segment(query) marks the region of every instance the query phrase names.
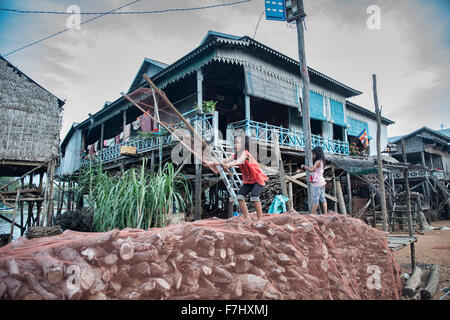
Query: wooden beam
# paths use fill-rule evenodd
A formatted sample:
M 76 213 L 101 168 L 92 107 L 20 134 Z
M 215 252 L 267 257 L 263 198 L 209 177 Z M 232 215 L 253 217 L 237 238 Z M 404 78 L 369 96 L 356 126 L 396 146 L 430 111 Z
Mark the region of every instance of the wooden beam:
M 293 209 L 292 202 L 292 198 L 291 200 L 288 196 L 287 188 L 283 163 L 279 146 L 279 136 L 278 131 L 272 129 L 272 134 L 274 143 L 275 153 L 278 160 L 278 172 L 279 172 L 282 195 L 287 197 L 288 199 L 288 210 L 289 210 Z
M 307 189 L 308 188 L 307 184 L 306 184 L 302 182 L 291 178 L 292 177 L 286 176 L 285 177 L 286 179 L 302 187 Z M 327 194 L 325 194 L 325 197 L 330 200 L 336 202 L 339 200 L 337 198 Z
M 40 165 L 36 167 L 24 174 L 20 177 L 14 180 L 9 182 L 1 187 L 0 186 L 0 190 L 3 190 L 8 186 L 14 183 L 19 181 L 25 177 L 26 176 L 33 173 L 34 172 L 43 167 L 48 164 L 46 163 L 40 163 Z
M 40 190 L 37 188 L 34 188 L 30 189 L 22 189 L 20 190 L 21 194 L 32 193 L 40 193 Z M 0 192 L 0 194 L 5 195 L 15 195 L 17 192 L 17 190 L 13 190 L 15 191 L 6 191 Z
M 336 199 L 337 195 L 336 177 L 335 175 L 335 168 L 334 163 L 331 167 L 332 171 L 332 175 L 333 191 L 333 195 Z M 334 212 L 338 212 L 338 206 L 337 202 L 334 202 L 333 207 L 334 205 Z
M 437 291 L 439 284 L 440 276 L 439 278 L 440 269 L 439 271 L 439 266 L 435 265 L 432 265 L 430 274 L 426 287 L 420 291 L 421 299 L 423 300 L 427 300 L 432 299 L 435 294 Z
M 9 237 L 8 242 L 9 243 L 10 243 L 13 237 L 14 229 L 15 225 L 15 221 L 17 212 L 17 207 L 20 195 L 20 189 L 18 189 L 16 195 L 15 203 L 14 204 L 14 208 L 11 221 L 11 228 Z
M 354 218 L 358 218 L 366 212 L 368 208 L 372 201 L 370 198 L 367 203 L 354 215 Z
M 414 267 L 413 272 L 411 276 L 408 280 L 403 291 L 404 294 L 410 297 L 413 297 L 417 288 L 420 286 L 421 282 L 422 271 L 419 267 Z
M 349 210 L 349 214 L 352 215 L 353 213 L 352 202 L 352 198 L 351 181 L 350 174 L 351 173 L 347 172 L 347 183 L 348 201 L 349 205 L 348 206 Z
M 412 224 L 411 200 L 408 172 L 408 169 L 404 169 L 404 177 L 405 187 L 407 198 L 408 218 L 408 222 L 409 236 L 413 236 L 414 232 Z M 411 250 L 411 260 L 412 268 L 414 271 L 415 267 L 415 246 L 412 242 L 410 246 Z M 404 137 L 401 141 L 403 159 L 403 163 L 407 161 L 406 149 L 405 146 L 405 140 Z
M 343 195 L 342 189 L 340 181 L 337 181 L 336 183 L 337 189 L 337 193 L 339 206 L 340 208 L 341 214 L 347 214 L 346 208 Z

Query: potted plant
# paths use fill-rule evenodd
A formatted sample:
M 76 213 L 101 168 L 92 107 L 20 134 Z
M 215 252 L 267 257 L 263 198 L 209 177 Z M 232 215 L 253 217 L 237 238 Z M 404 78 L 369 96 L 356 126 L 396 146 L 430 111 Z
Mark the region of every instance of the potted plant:
M 209 101 L 203 101 L 202 106 L 202 111 L 203 113 L 207 113 L 212 114 L 215 110 L 217 103 L 217 101 L 211 100 Z M 200 109 L 198 105 L 195 105 L 194 108 L 195 109 L 199 110 Z

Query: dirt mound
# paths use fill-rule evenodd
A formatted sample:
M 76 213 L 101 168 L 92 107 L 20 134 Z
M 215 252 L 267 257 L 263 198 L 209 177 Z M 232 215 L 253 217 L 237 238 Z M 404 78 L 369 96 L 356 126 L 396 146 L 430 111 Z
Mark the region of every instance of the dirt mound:
M 386 233 L 373 229 L 357 219 L 337 214 L 323 215 L 300 215 L 295 212 L 280 214 L 264 215 L 264 222 L 250 225 L 238 217 L 226 220 L 214 218 L 145 231 L 136 229 L 114 230 L 107 233 L 84 233 L 67 230 L 62 234 L 54 237 L 29 240 L 22 237 L 0 250 L 0 298 L 5 299 L 398 299 L 401 288 L 400 269 L 388 247 Z

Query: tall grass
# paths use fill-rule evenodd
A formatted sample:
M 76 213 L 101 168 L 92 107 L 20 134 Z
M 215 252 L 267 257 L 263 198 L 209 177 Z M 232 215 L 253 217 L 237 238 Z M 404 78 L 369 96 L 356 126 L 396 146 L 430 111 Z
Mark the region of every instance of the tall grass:
M 147 229 L 153 227 L 162 227 L 168 224 L 168 216 L 172 211 L 174 206 L 181 210 L 185 210 L 187 204 L 191 202 L 191 197 L 187 181 L 177 177 L 172 163 L 167 163 L 153 174 L 145 172 L 146 160 L 145 158 L 140 169 L 132 168 L 122 172 L 120 176 L 114 177 L 103 171 L 100 166 L 94 168 L 90 166 L 82 175 L 80 182 L 80 190 L 87 195 L 89 203 L 94 209 L 94 230 L 99 232 L 106 231 L 116 228 L 138 228 Z

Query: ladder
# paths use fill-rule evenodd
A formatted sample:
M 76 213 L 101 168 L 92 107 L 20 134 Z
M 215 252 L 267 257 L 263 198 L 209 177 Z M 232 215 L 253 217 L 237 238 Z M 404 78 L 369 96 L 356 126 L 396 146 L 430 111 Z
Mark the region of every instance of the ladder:
M 242 180 L 239 174 L 234 167 L 230 167 L 229 170 L 231 173 L 231 177 L 228 176 L 223 169 L 221 165 L 216 166 L 228 192 L 234 204 L 239 208 L 239 204 L 237 200 L 236 192 L 242 185 Z M 226 151 L 223 144 L 224 143 L 216 142 L 214 146 L 216 157 L 219 159 L 223 159 L 228 158 L 231 153 Z

